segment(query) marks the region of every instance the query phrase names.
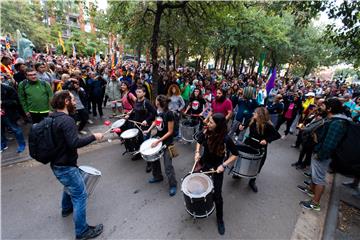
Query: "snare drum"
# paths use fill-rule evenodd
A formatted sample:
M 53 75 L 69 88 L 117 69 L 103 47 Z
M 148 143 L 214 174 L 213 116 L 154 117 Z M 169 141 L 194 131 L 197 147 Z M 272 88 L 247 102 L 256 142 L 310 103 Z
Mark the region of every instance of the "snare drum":
M 233 174 L 241 177 L 250 178 L 256 177 L 259 171 L 260 166 L 262 158 L 263 158 L 263 153 L 258 149 L 256 149 L 244 144 L 241 144 L 236 146 L 239 152 L 239 155 L 231 171 Z
M 199 127 L 199 125 L 198 121 L 196 121 L 189 119 L 185 119 L 180 122 L 180 131 L 182 139 L 187 142 L 192 142 L 194 141 L 194 137 L 193 137 Z
M 89 198 L 92 193 L 93 193 L 95 188 L 101 177 L 101 172 L 93 167 L 89 166 L 79 166 L 80 172 L 82 176 L 86 187 L 87 197 Z M 66 187 L 64 187 L 64 191 L 69 194 L 69 193 Z
M 163 150 L 166 146 L 162 144 L 162 142 L 159 143 L 156 147 L 152 148 L 151 145 L 151 144 L 159 139 L 156 138 L 151 138 L 145 141 L 141 144 L 139 152 L 140 152 L 142 157 L 145 161 L 152 162 L 160 159 L 163 155 Z
M 136 128 L 132 128 L 122 132 L 120 136 L 123 140 L 124 138 L 124 144 L 127 151 L 128 152 L 133 152 L 137 151 L 140 144 L 139 130 Z
M 213 199 L 213 183 L 210 177 L 205 174 L 201 173 L 194 173 L 186 175 L 182 182 L 181 189 L 182 193 L 183 192 L 186 210 L 189 214 L 195 218 L 203 218 L 207 217 L 213 213 L 215 206 Z

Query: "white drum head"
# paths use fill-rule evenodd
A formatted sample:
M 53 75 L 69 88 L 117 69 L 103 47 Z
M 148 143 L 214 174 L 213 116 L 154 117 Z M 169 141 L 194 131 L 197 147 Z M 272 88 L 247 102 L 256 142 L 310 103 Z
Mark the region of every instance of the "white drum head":
M 159 152 L 162 147 L 162 142 L 159 143 L 156 147 L 152 148 L 151 145 L 151 144 L 159 139 L 156 138 L 150 138 L 142 143 L 139 150 L 141 154 L 146 156 L 155 154 L 155 153 Z
M 194 174 L 187 175 L 184 179 L 182 183 L 181 188 L 182 192 L 186 195 L 193 198 L 199 198 L 206 197 L 213 189 L 213 184 L 211 178 L 205 174 L 201 173 L 192 173 Z
M 101 175 L 101 172 L 93 167 L 89 166 L 79 166 L 79 170 L 80 169 L 85 172 L 92 175 Z
M 129 129 L 123 132 L 120 136 L 120 137 L 124 139 L 128 139 L 133 138 L 138 135 L 139 131 L 137 128 L 131 128 L 133 129 Z
M 120 119 L 116 121 L 111 125 L 111 129 L 118 128 L 122 127 L 125 123 L 126 121 L 126 119 Z

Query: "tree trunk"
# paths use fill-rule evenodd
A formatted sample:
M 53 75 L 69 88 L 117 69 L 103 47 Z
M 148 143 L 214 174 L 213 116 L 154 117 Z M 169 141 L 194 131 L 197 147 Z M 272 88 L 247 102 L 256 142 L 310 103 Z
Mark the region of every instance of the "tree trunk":
M 303 77 L 304 78 L 309 74 L 311 69 L 308 67 L 306 67 L 304 72 Z
M 166 54 L 166 70 L 169 71 L 170 63 L 170 40 L 167 39 L 165 44 Z
M 157 10 L 155 16 L 154 22 L 153 31 L 151 39 L 151 51 L 153 74 L 153 87 L 154 97 L 156 97 L 158 93 L 158 84 L 159 76 L 158 69 L 159 65 L 158 60 L 158 51 L 157 53 L 158 47 L 158 40 L 160 28 L 160 23 L 162 14 L 164 9 L 163 8 L 163 3 L 161 2 L 157 2 Z
M 251 69 L 251 74 L 250 72 L 251 76 L 254 72 L 254 71 L 256 64 L 256 60 L 254 57 L 252 62 Z
M 173 68 L 175 71 L 176 67 L 176 55 L 177 55 L 175 51 L 175 43 L 173 40 L 171 47 L 171 51 L 173 56 L 173 60 L 172 65 L 173 63 Z
M 137 60 L 140 65 L 141 56 L 142 44 L 139 44 L 137 48 Z
M 219 60 L 220 55 L 219 50 L 218 48 L 215 52 L 215 61 L 214 68 L 217 69 L 217 67 Z
M 233 49 L 233 47 L 230 47 L 228 54 L 226 58 L 224 69 L 224 72 L 228 71 L 227 70 L 229 59 Z
M 226 55 L 226 48 L 224 48 L 223 53 L 223 55 L 221 57 L 220 69 L 223 70 L 224 70 L 224 67 Z
M 239 73 L 241 74 L 243 70 L 244 66 L 244 62 L 245 58 L 242 58 L 241 63 L 240 69 Z
M 238 49 L 236 46 L 234 49 L 232 61 L 233 61 L 233 67 L 234 75 L 237 76 L 238 74 L 237 68 L 238 70 L 237 61 Z

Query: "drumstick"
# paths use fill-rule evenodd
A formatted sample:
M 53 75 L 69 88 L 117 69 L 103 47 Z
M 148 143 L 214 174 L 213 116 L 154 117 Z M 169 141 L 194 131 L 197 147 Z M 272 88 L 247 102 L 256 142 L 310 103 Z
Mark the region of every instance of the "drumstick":
M 107 133 L 113 129 L 114 128 L 110 128 L 101 134 L 103 134 L 103 135 Z
M 141 125 L 143 123 L 139 122 L 133 120 L 129 120 L 128 118 L 128 121 L 136 124 L 140 124 Z
M 204 174 L 216 173 L 218 171 L 214 170 L 210 170 L 212 171 L 200 172 Z
M 191 171 L 190 174 L 192 174 L 194 170 L 197 163 L 197 161 L 195 161 Z

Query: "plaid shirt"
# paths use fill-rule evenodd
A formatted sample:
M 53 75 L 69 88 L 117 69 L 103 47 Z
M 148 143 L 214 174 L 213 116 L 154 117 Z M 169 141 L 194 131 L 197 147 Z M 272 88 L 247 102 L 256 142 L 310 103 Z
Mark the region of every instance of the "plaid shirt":
M 318 143 L 315 147 L 314 152 L 317 153 L 318 157 L 319 160 L 323 160 L 331 158 L 332 153 L 336 150 L 336 148 L 346 133 L 346 121 L 347 121 L 343 116 L 342 119 L 337 118 L 337 119 L 332 120 L 325 124 L 325 126 L 319 134 Z

